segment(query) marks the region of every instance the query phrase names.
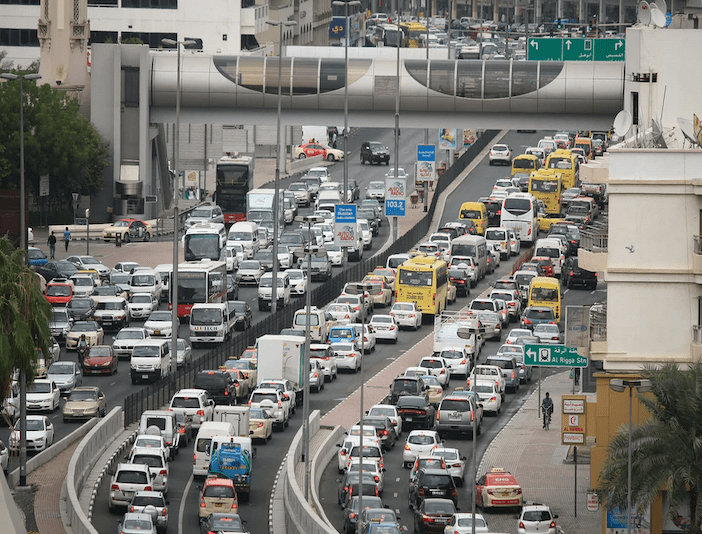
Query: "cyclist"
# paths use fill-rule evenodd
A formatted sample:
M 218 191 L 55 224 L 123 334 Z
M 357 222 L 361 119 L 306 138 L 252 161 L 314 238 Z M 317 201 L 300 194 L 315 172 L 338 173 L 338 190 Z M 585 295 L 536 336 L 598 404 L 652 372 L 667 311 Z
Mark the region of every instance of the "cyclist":
M 543 416 L 543 428 L 546 429 L 547 422 L 550 423 L 551 417 L 553 410 L 553 402 L 550 397 L 549 392 L 546 392 L 545 396 L 541 404 Z

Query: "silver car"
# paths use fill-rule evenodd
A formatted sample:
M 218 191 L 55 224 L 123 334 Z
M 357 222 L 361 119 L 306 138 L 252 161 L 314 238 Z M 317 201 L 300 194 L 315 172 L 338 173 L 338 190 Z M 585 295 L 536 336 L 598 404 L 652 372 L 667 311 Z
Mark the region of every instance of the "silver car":
M 68 394 L 72 392 L 74 388 L 82 384 L 82 371 L 80 367 L 76 362 L 68 361 L 60 361 L 52 364 L 49 368 L 46 379 L 52 381 L 59 387 L 61 394 Z
M 144 513 L 137 513 L 132 512 L 128 513 L 125 513 L 118 526 L 118 531 L 122 534 L 157 534 L 157 528 L 150 514 Z
M 533 335 L 539 338 L 539 343 L 548 344 L 563 344 L 563 337 L 559 329 L 558 325 L 552 324 L 538 324 L 534 326 Z
M 150 515 L 158 530 L 162 532 L 166 532 L 168 524 L 168 513 L 167 502 L 162 492 L 158 491 L 136 491 L 129 506 L 130 513 L 144 513 Z
M 49 325 L 51 331 L 51 335 L 59 339 L 65 339 L 66 334 L 69 332 L 73 321 L 66 307 L 54 307 L 52 310 L 52 314 Z
M 182 367 L 188 365 L 192 362 L 192 349 L 189 341 L 178 337 L 177 342 L 177 358 L 176 356 L 177 367 Z

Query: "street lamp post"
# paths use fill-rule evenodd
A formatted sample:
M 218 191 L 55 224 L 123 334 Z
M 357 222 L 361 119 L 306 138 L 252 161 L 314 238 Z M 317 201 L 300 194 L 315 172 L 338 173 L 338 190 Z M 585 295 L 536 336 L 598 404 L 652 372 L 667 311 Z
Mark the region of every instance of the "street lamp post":
M 652 391 L 652 385 L 650 380 L 642 379 L 635 380 L 613 379 L 609 383 L 610 389 L 616 392 L 624 392 L 627 387 L 629 390 L 629 417 L 628 434 L 627 493 L 627 534 L 631 534 L 632 528 L 631 489 L 632 485 L 632 401 L 634 388 L 641 393 Z
M 196 41 L 188 40 L 179 41 L 165 38 L 160 41 L 166 45 L 177 47 L 177 76 L 176 99 L 176 117 L 174 143 L 174 166 L 175 174 L 173 182 L 173 218 L 174 222 L 173 241 L 173 263 L 171 276 L 169 282 L 171 290 L 172 316 L 171 314 L 172 324 L 171 335 L 172 339 L 170 372 L 173 372 L 177 365 L 176 357 L 177 353 L 178 321 L 178 207 L 178 182 L 180 170 L 179 169 L 179 147 L 181 91 L 181 45 L 185 46 L 196 45 Z
M 309 500 L 309 476 L 310 472 L 309 445 L 309 428 L 310 360 L 311 328 L 310 324 L 311 308 L 311 265 L 312 245 L 309 241 L 305 246 L 307 265 L 306 308 L 305 345 L 303 359 L 303 376 L 304 380 L 303 403 L 303 432 L 305 475 L 304 482 L 305 500 Z M 307 224 L 308 232 L 311 236 L 311 226 L 324 220 L 321 216 L 310 215 L 312 216 L 299 216 L 295 218 L 296 222 Z
M 276 140 L 276 159 L 273 206 L 274 225 L 273 236 L 273 257 L 272 276 L 271 311 L 274 315 L 277 311 L 277 285 L 278 263 L 279 231 L 279 222 L 280 170 L 281 146 L 280 134 L 281 124 L 282 78 L 282 58 L 283 36 L 283 27 L 289 27 L 298 24 L 294 21 L 275 21 L 267 20 L 266 23 L 271 26 L 278 26 L 279 30 L 278 82 L 278 88 Z
M 396 32 L 397 39 L 396 43 L 397 47 L 396 64 L 396 87 L 395 110 L 394 125 L 395 129 L 394 134 L 394 139 L 395 145 L 394 150 L 396 155 L 396 159 L 394 167 L 394 178 L 396 183 L 398 181 L 399 165 L 399 140 L 400 130 L 399 122 L 400 118 L 399 114 L 400 110 L 400 49 L 402 44 L 401 13 L 400 7 L 398 3 L 397 31 Z M 392 222 L 392 239 L 395 243 L 398 238 L 398 217 L 394 216 Z M 427 194 L 425 186 L 425 196 Z
M 24 129 L 23 110 L 24 106 L 23 85 L 23 80 L 36 80 L 42 78 L 38 73 L 34 73 L 22 75 L 18 75 L 10 73 L 1 73 L 0 78 L 11 80 L 15 80 L 19 78 L 20 84 L 20 182 L 20 247 L 22 251 L 23 264 L 26 264 L 27 258 L 27 235 L 25 205 L 25 185 L 24 142 Z M 26 486 L 26 476 L 27 472 L 26 459 L 27 446 L 26 435 L 26 424 L 27 420 L 26 401 L 26 374 L 23 369 L 20 374 L 20 473 L 19 486 Z

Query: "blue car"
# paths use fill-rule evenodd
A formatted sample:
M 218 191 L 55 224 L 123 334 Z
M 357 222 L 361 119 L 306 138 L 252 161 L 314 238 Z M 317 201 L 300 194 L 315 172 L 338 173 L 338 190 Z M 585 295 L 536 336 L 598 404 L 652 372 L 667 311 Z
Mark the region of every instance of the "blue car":
M 48 259 L 42 250 L 36 247 L 28 247 L 28 261 L 30 266 L 42 266 L 48 263 Z
M 353 327 L 347 326 L 335 326 L 330 329 L 328 340 L 329 344 L 340 342 L 347 342 L 352 341 L 356 344 L 356 336 Z

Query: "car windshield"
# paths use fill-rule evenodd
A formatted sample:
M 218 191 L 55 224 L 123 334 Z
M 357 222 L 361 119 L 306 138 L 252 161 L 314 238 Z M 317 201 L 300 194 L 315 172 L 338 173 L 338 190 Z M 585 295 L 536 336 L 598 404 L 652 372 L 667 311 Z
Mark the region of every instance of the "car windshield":
M 74 364 L 70 362 L 58 362 L 51 365 L 49 369 L 48 373 L 54 375 L 68 375 L 66 374 L 72 375 L 74 372 Z
M 135 506 L 143 506 L 152 505 L 156 507 L 161 508 L 165 506 L 165 502 L 163 497 L 158 495 L 151 496 L 143 495 L 136 495 L 133 499 L 131 504 Z
M 152 530 L 153 526 L 150 520 L 146 519 L 134 518 L 126 518 L 122 526 L 122 530 L 126 530 L 143 531 L 148 532 Z
M 171 404 L 171 408 L 190 408 L 199 409 L 200 405 L 199 398 L 195 397 L 173 397 Z
M 396 392 L 410 391 L 411 392 L 418 390 L 417 382 L 414 380 L 395 380 L 393 384 L 393 390 Z
M 170 322 L 172 319 L 171 312 L 167 311 L 154 311 L 149 315 L 148 320 L 153 321 Z
M 469 516 L 467 517 L 462 517 L 457 520 L 457 526 L 462 527 L 466 527 L 471 528 L 473 523 L 473 518 Z M 481 527 L 485 527 L 487 526 L 484 520 L 480 517 L 476 517 L 475 522 L 476 527 L 480 528 Z
M 425 435 L 413 435 L 408 437 L 408 443 L 418 445 L 427 445 L 435 443 L 435 440 L 433 436 Z
M 96 391 L 92 390 L 88 391 L 84 390 L 74 390 L 68 398 L 68 402 L 75 401 L 97 401 L 98 395 Z
M 256 271 L 260 270 L 260 263 L 257 261 L 243 261 L 240 265 L 240 270 L 252 270 Z
M 539 324 L 534 327 L 534 333 L 547 333 L 557 335 L 560 333 L 558 325 L 546 324 Z
M 493 393 L 494 391 L 494 387 L 493 385 L 489 385 L 475 384 L 474 388 L 475 392 L 480 393 Z
M 108 301 L 106 302 L 102 302 L 98 303 L 98 310 L 123 310 L 123 301 Z
M 371 324 L 376 323 L 386 323 L 390 324 L 394 321 L 393 320 L 391 316 L 374 316 L 371 320 Z
M 144 339 L 144 333 L 140 331 L 136 330 L 126 330 L 124 329 L 119 332 L 115 338 L 120 340 L 127 339 L 134 339 L 139 340 Z
M 551 514 L 546 510 L 535 510 L 533 511 L 525 511 L 522 518 L 523 521 L 531 521 L 535 522 L 546 521 L 551 521 Z
M 354 347 L 352 344 L 346 343 L 336 343 L 332 344 L 332 346 L 333 351 L 342 352 L 354 352 Z
M 131 303 L 138 304 L 149 304 L 153 301 L 149 295 L 134 295 L 131 299 Z
M 75 322 L 71 328 L 71 332 L 96 332 L 98 328 L 96 323 L 92 322 Z
M 414 307 L 413 304 L 403 303 L 396 303 L 393 307 L 394 312 L 395 311 L 414 311 Z
M 89 357 L 106 357 L 111 355 L 111 350 L 109 346 L 95 346 L 89 349 Z
M 136 464 L 146 465 L 150 467 L 163 467 L 163 460 L 160 456 L 152 454 L 139 454 L 133 456 L 131 463 Z
M 67 285 L 63 284 L 61 285 L 52 285 L 47 288 L 46 293 L 49 296 L 71 296 L 71 288 Z
M 27 393 L 51 393 L 51 384 L 47 382 L 35 382 L 28 386 Z

